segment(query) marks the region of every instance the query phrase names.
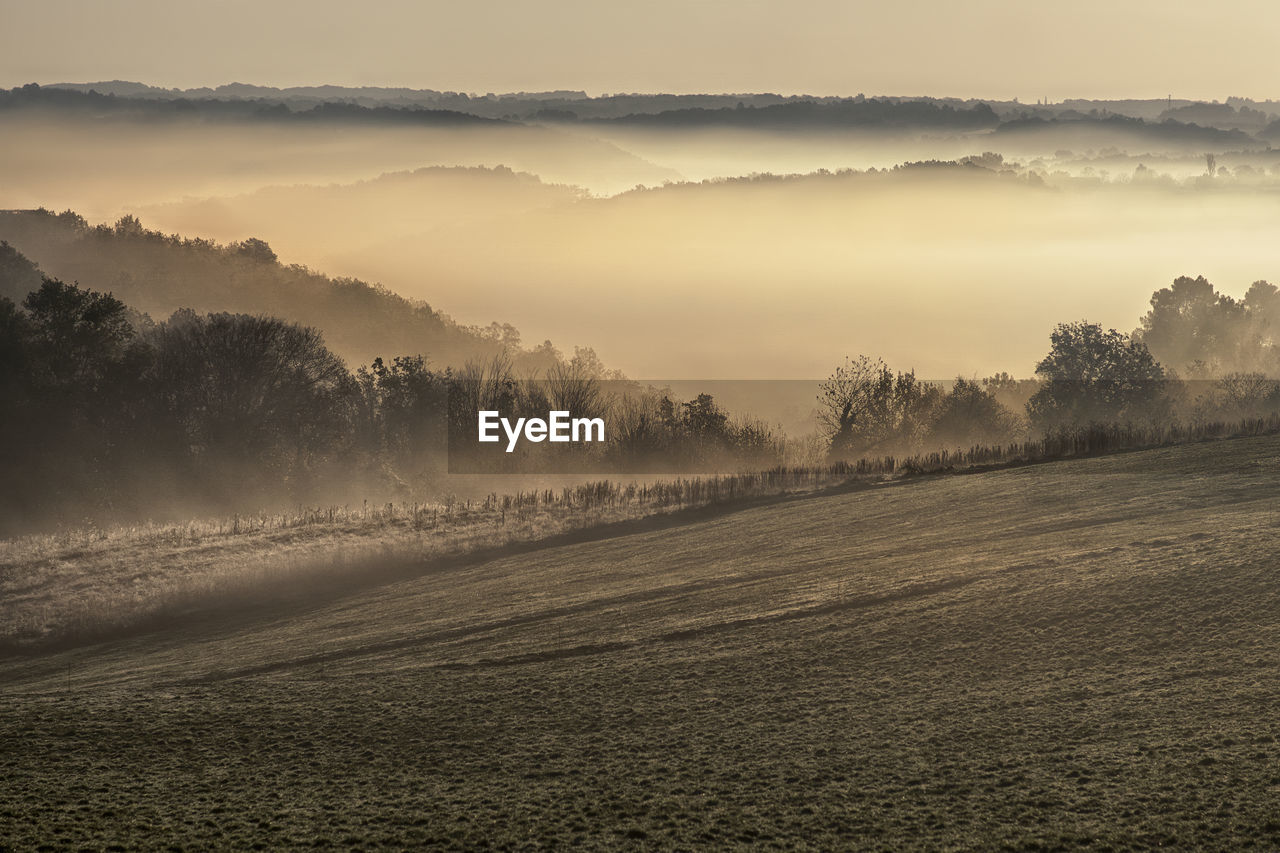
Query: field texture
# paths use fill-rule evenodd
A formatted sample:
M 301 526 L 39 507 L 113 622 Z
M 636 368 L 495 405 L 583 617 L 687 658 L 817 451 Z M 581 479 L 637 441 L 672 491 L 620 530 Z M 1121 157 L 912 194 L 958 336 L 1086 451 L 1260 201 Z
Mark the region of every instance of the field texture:
M 424 564 L 420 572 L 310 603 L 281 601 L 197 618 L 112 642 L 0 659 L 0 845 L 20 849 L 370 847 L 692 849 L 708 845 L 764 848 L 1101 849 L 1172 847 L 1280 848 L 1280 438 L 1258 436 L 974 474 L 902 480 L 839 494 L 786 499 L 588 542 L 561 544 L 482 561 Z

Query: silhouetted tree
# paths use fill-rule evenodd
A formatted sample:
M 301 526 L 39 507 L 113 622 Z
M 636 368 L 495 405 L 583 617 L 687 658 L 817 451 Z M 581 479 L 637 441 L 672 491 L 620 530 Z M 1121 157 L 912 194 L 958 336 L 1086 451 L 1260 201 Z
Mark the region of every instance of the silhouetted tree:
M 1174 365 L 1180 370 L 1211 374 L 1237 369 L 1255 357 L 1258 343 L 1247 327 L 1245 307 L 1228 296 L 1217 293 L 1212 284 L 1203 277 L 1183 277 L 1176 278 L 1171 287 L 1157 290 L 1150 299 L 1151 309 L 1142 319 L 1138 337 L 1162 363 Z
M 179 423 L 193 451 L 213 463 L 262 466 L 278 474 L 299 475 L 310 465 L 336 452 L 347 437 L 355 391 L 352 379 L 341 360 L 326 349 L 318 331 L 272 318 L 215 313 L 202 318 L 185 317 L 162 325 L 156 334 L 155 389 L 164 406 Z
M 277 256 L 266 241 L 256 238 L 248 238 L 240 243 L 235 249 L 239 254 L 256 262 L 268 264 L 274 264 L 277 260 Z
M 976 381 L 957 378 L 953 387 L 940 401 L 929 429 L 929 439 L 937 445 L 954 444 L 964 445 L 997 444 L 1007 441 L 1016 430 L 1016 417 L 999 402 L 991 392 Z
M 1157 418 L 1165 413 L 1165 373 L 1144 344 L 1114 330 L 1104 331 L 1100 325 L 1081 321 L 1057 326 L 1051 335 L 1051 352 L 1035 367 L 1044 384 L 1028 403 L 1028 414 L 1034 425 L 1044 428 L 1085 425 L 1094 422 L 1109 423 Z
M 81 394 L 98 391 L 114 367 L 124 360 L 135 335 L 124 305 L 112 296 L 87 290 L 45 277 L 38 289 L 30 293 L 24 301 L 31 327 L 33 341 L 45 384 Z
M 748 467 L 772 467 L 782 462 L 784 441 L 774 428 L 764 422 L 747 418 L 732 418 L 708 393 L 702 393 L 685 402 L 676 402 L 670 396 L 649 392 L 623 393 L 611 398 L 606 415 L 611 443 L 605 454 L 609 461 L 632 469 L 669 471 L 690 470 L 712 471 Z
M 4 372 L 3 480 L 25 485 L 8 495 L 12 512 L 27 517 L 40 514 L 49 504 L 58 504 L 71 511 L 87 512 L 117 505 L 121 483 L 150 435 L 141 377 L 149 361 L 149 348 L 139 340 L 127 319 L 127 308 L 111 295 L 93 292 L 44 277 L 39 287 L 24 298 L 22 313 L 7 299 L 0 303 L 0 367 Z
M 1258 313 L 1269 324 L 1275 334 L 1276 325 L 1280 325 L 1280 288 L 1264 280 L 1254 281 L 1246 293 L 1244 300 L 1244 304 L 1249 311 Z
M 700 440 L 711 441 L 723 439 L 726 433 L 728 416 L 714 401 L 712 394 L 700 393 L 690 400 L 681 404 L 681 425 L 689 434 Z
M 1252 367 L 1274 377 L 1280 377 L 1280 288 L 1266 281 L 1260 280 L 1254 282 L 1245 294 L 1243 304 L 1249 316 L 1251 340 L 1256 342 L 1260 349 L 1258 363 Z
M 911 371 L 895 374 L 881 360 L 860 356 L 855 360 L 849 359 L 819 386 L 819 419 L 827 434 L 831 456 L 846 459 L 872 450 L 895 451 L 916 445 L 926 436 L 942 393 L 937 387 L 920 382 Z
M 449 372 L 439 373 L 428 369 L 422 356 L 397 356 L 389 366 L 380 358 L 357 371 L 356 382 L 359 389 L 359 438 L 365 455 L 385 477 L 405 488 L 404 479 L 419 480 L 443 469 Z
M 860 354 L 857 359 L 846 358 L 845 364 L 838 367 L 819 387 L 819 420 L 826 431 L 832 455 L 841 456 L 857 450 L 861 437 L 869 431 L 876 411 L 884 394 L 884 386 L 890 373 L 883 361 Z

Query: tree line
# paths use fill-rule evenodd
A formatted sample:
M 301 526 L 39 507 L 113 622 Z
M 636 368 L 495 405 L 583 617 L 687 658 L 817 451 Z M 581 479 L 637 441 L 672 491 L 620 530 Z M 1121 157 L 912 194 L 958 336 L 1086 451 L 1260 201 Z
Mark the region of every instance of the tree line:
M 286 503 L 345 502 L 355 495 L 403 499 L 433 494 L 448 471 L 447 433 L 473 435 L 476 411 L 495 408 L 510 416 L 544 416 L 553 409 L 609 418 L 611 440 L 587 461 L 593 466 L 642 471 L 648 463 L 699 469 L 779 465 L 783 438 L 772 428 L 750 419 L 734 418 L 705 393 L 684 402 L 628 382 L 632 395 L 605 393 L 607 384 L 620 382 L 591 350 L 579 348 L 568 359 L 552 348 L 543 354 L 551 365 L 536 376 L 518 369 L 516 348 L 456 368 L 431 366 L 422 355 L 378 358 L 352 372 L 314 329 L 268 316 L 179 310 L 159 324 L 109 295 L 45 276 L 20 304 L 0 296 L 0 473 L 11 486 L 0 500 L 7 532 L 75 521 L 224 513 Z
M 259 314 L 175 312 L 158 324 L 112 295 L 44 276 L 18 256 L 0 254 L 9 275 L 36 284 L 20 302 L 0 297 L 0 472 L 10 486 L 1 500 L 7 533 L 60 523 L 214 514 L 288 504 L 343 503 L 357 496 L 379 499 L 429 497 L 446 487 L 451 460 L 446 435 L 475 436 L 475 412 L 490 408 L 510 417 L 543 416 L 555 409 L 606 420 L 608 440 L 599 446 L 539 447 L 525 457 L 476 458 L 470 470 L 666 473 L 764 469 L 783 464 L 815 464 L 897 453 L 986 446 L 1105 424 L 1163 424 L 1253 417 L 1280 411 L 1275 325 L 1280 298 L 1275 287 L 1258 281 L 1241 302 L 1216 293 L 1205 280 L 1181 278 L 1152 296 L 1150 311 L 1131 335 L 1084 321 L 1057 326 L 1033 380 L 998 375 L 928 383 L 867 356 L 849 359 L 821 384 L 814 408 L 820 431 L 813 442 L 746 414 L 731 414 L 709 393 L 681 399 L 662 388 L 642 386 L 606 369 L 593 351 L 579 348 L 568 358 L 549 346 L 532 370 L 525 351 L 512 344 L 456 368 L 433 365 L 422 355 L 391 356 L 351 370 L 311 327 Z
M 1139 327 L 1129 335 L 1085 321 L 1060 324 L 1050 334 L 1050 351 L 1036 366 L 1036 379 L 1019 381 L 1004 373 L 982 379 L 957 378 L 949 390 L 917 380 L 913 372 L 893 372 L 883 361 L 865 356 L 847 360 L 820 386 L 819 415 L 833 459 L 854 459 L 871 453 L 912 452 L 943 447 L 991 445 L 1045 434 L 1113 424 L 1160 425 L 1177 420 L 1192 424 L 1264 416 L 1280 410 L 1280 289 L 1265 281 L 1255 281 L 1241 301 L 1220 293 L 1204 278 L 1178 277 L 1170 287 L 1155 291 Z

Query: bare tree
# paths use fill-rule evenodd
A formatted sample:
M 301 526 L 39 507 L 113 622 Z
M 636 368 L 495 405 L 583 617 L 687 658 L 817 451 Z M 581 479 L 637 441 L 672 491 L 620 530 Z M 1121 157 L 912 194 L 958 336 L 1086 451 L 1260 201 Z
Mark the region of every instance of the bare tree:
M 604 415 L 607 406 L 601 385 L 595 373 L 585 368 L 576 360 L 568 364 L 560 363 L 550 368 L 543 383 L 550 408 L 568 411 L 575 417 L 596 417 Z
M 887 378 L 891 383 L 892 375 L 882 360 L 861 355 L 854 359 L 846 358 L 845 364 L 837 367 L 834 373 L 818 387 L 819 420 L 827 433 L 832 453 L 837 455 L 853 450 L 858 434 L 866 430 L 880 401 Z
M 1215 390 L 1219 392 L 1222 398 L 1219 408 L 1234 413 L 1249 415 L 1255 415 L 1280 401 L 1280 383 L 1260 373 L 1233 372 L 1216 381 Z

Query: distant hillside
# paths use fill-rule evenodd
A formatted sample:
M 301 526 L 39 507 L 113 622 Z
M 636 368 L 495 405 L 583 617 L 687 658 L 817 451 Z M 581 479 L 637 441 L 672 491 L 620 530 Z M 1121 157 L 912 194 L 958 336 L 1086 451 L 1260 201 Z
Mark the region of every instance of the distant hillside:
M 86 94 L 74 91 L 26 87 L 0 93 L 0 129 L 5 155 L 0 161 L 0 209 L 73 209 L 94 221 L 112 221 L 145 205 L 191 198 L 241 194 L 277 185 L 349 183 L 389 172 L 409 171 L 428 166 L 502 166 L 538 175 L 544 181 L 609 193 L 683 177 L 677 171 L 643 159 L 594 134 L 568 131 L 564 128 L 492 119 L 451 110 L 329 103 L 297 109 L 284 104 L 249 100 L 149 100 Z
M 416 106 L 459 111 L 481 116 L 531 118 L 540 110 L 572 112 L 576 118 L 605 118 L 674 110 L 734 108 L 737 103 L 759 107 L 793 102 L 832 103 L 866 100 L 863 95 L 845 96 L 785 95 L 763 92 L 677 94 L 663 93 L 617 93 L 592 96 L 581 90 L 482 94 L 399 87 L 354 87 L 331 85 L 276 87 L 234 82 L 213 87 L 167 88 L 131 81 L 113 81 L 48 83 L 45 88 L 159 100 L 200 99 L 252 100 L 305 109 L 320 103 L 347 103 L 365 106 Z M 1155 120 L 1171 109 L 1208 107 L 1210 112 L 1217 111 L 1218 103 L 1172 98 L 1098 100 L 1094 99 L 1038 100 L 1033 104 L 1012 100 L 944 98 L 879 94 L 873 99 L 886 102 L 914 102 L 944 104 L 959 108 L 988 103 L 1003 119 L 1025 114 L 1049 116 L 1071 112 L 1121 115 Z M 1280 115 L 1280 102 L 1228 97 L 1223 105 L 1243 112 L 1257 111 Z M 1214 124 L 1195 119 L 1200 124 Z
M 477 95 L 451 91 L 375 86 L 351 87 L 332 85 L 299 86 L 282 88 L 241 83 L 183 89 L 158 87 L 132 81 L 114 80 L 82 83 L 55 83 L 44 88 L 157 100 L 199 99 L 254 100 L 285 104 L 294 107 L 306 107 L 319 103 L 349 103 L 364 106 L 412 106 L 457 109 L 479 115 L 488 115 L 495 106 L 517 103 L 571 102 L 591 100 L 584 91 L 576 90 Z
M 28 85 L 0 92 L 0 113 L 25 110 L 54 110 L 64 113 L 71 112 L 90 113 L 99 118 L 165 118 L 247 120 L 274 122 L 328 122 L 413 125 L 468 126 L 501 123 L 500 119 L 483 117 L 460 111 L 419 107 L 365 106 L 349 103 L 321 102 L 304 109 L 294 110 L 283 104 L 251 100 L 206 98 L 161 100 L 151 98 L 123 97 L 91 91 L 84 92 Z
M 1171 108 L 1160 114 L 1159 120 L 1164 121 L 1170 119 L 1181 122 L 1222 129 L 1240 129 L 1255 133 L 1265 127 L 1274 116 L 1269 113 L 1243 105 L 1238 109 L 1230 104 L 1206 103 L 1194 103 L 1184 106 Z
M 749 95 L 620 95 L 591 99 L 572 92 L 537 95 L 483 96 L 408 90 L 345 90 L 335 87 L 283 90 L 237 85 L 184 93 L 119 82 L 103 86 L 114 94 L 104 94 L 88 84 L 42 87 L 35 84 L 0 92 L 0 120 L 7 114 L 119 119 L 122 123 L 144 121 L 246 122 L 261 126 L 355 126 L 459 129 L 512 126 L 527 130 L 524 124 L 582 125 L 621 130 L 671 130 L 716 128 L 773 132 L 856 131 L 993 131 L 1009 142 L 1043 135 L 1059 144 L 1111 144 L 1115 141 L 1221 150 L 1259 145 L 1276 135 L 1269 101 L 1255 109 L 1243 100 L 1224 105 L 1181 101 L 1114 102 L 1119 109 L 1094 106 L 1086 112 L 1075 108 L 1096 102 L 1025 105 L 1012 102 L 886 97 L 819 98 L 807 96 Z M 1162 103 L 1169 107 L 1153 115 L 1154 105 Z
M 333 253 L 421 234 L 436 228 L 467 225 L 482 229 L 490 221 L 573 204 L 586 195 L 576 187 L 545 183 L 533 175 L 504 168 L 431 166 L 410 171 L 390 172 L 369 180 L 321 185 L 275 185 L 251 193 L 144 206 L 136 211 L 146 221 L 169 233 L 198 234 L 222 241 L 235 241 L 251 234 L 265 239 L 285 258 L 303 258 L 328 270 L 343 270 L 333 262 Z
M 162 101 L 214 99 L 284 105 L 295 110 L 304 110 L 323 103 L 354 104 L 367 107 L 414 107 L 456 111 L 484 117 L 528 119 L 575 119 L 608 118 L 682 110 L 734 108 L 740 103 L 749 108 L 791 103 L 833 104 L 866 100 L 861 94 L 855 98 L 767 93 L 701 93 L 697 94 L 625 93 L 591 96 L 580 90 L 478 94 L 427 89 L 375 87 L 307 86 L 281 88 L 235 83 L 210 88 L 168 89 L 130 81 L 115 80 L 84 83 L 56 83 L 43 88 Z M 888 102 L 945 103 L 955 107 L 972 106 L 979 102 L 950 98 L 908 98 L 887 97 L 879 99 Z M 1006 108 L 1018 107 L 1017 103 L 991 102 Z
M 233 99 L 239 98 L 282 99 L 366 100 L 378 103 L 395 103 L 402 102 L 427 103 L 449 97 L 473 97 L 464 93 L 401 87 L 319 85 L 286 87 L 274 87 L 234 82 L 213 87 L 179 88 L 164 88 L 133 81 L 113 80 L 82 83 L 60 83 L 47 85 L 51 88 L 133 97 L 162 99 L 215 97 Z M 497 96 L 489 95 L 476 99 L 513 98 L 537 100 L 570 98 L 587 99 L 586 93 L 580 90 L 556 90 L 545 92 L 522 92 Z
M 1258 140 L 1240 129 L 1222 129 L 1181 122 L 1171 118 L 1157 122 L 1117 115 L 1103 117 L 1063 118 L 1047 119 L 1033 116 L 1006 121 L 996 129 L 996 133 L 1006 138 L 1039 134 L 1049 135 L 1066 143 L 1072 143 L 1074 137 L 1092 140 L 1094 145 L 1106 135 L 1122 136 L 1149 144 L 1162 143 L 1178 146 L 1208 146 L 1220 149 L 1224 147 L 1258 145 Z
M 199 313 L 225 311 L 278 317 L 320 329 L 330 348 L 354 364 L 397 354 L 426 354 L 437 364 L 460 364 L 471 358 L 484 357 L 519 341 L 515 328 L 496 324 L 484 329 L 462 326 L 424 302 L 406 299 L 380 286 L 353 279 L 335 279 L 298 265 L 281 265 L 267 243 L 253 239 L 226 245 L 147 230 L 135 219 L 127 216 L 113 226 L 91 226 L 74 212 L 0 211 L 0 238 L 28 260 L 13 257 L 13 252 L 0 253 L 0 295 L 21 302 L 36 280 L 32 263 L 49 276 L 115 295 L 129 305 L 161 321 L 180 308 L 190 308 Z
M 855 100 L 828 103 L 805 101 L 758 107 L 739 106 L 731 108 L 709 109 L 702 108 L 671 110 L 655 114 L 634 114 L 611 120 L 617 123 L 667 127 L 715 126 L 722 127 L 783 129 L 900 128 L 946 128 L 970 130 L 995 127 L 1000 121 L 992 107 L 982 103 L 966 108 L 921 101 Z

